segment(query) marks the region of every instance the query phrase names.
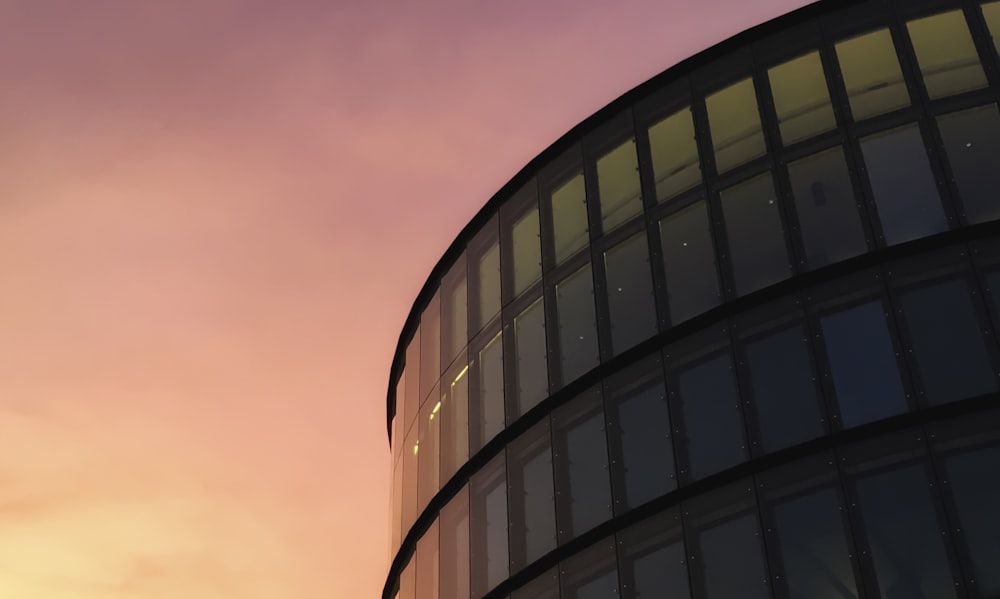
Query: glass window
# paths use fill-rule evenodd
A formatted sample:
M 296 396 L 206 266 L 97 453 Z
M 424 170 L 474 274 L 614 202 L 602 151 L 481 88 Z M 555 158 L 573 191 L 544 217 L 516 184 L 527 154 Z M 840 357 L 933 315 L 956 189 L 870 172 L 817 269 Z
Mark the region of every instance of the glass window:
M 612 353 L 617 354 L 654 335 L 657 330 L 657 323 L 648 246 L 645 232 L 641 232 L 604 252 L 610 322 Z
M 611 496 L 605 428 L 605 420 L 600 387 L 595 387 L 554 411 L 553 416 L 554 435 L 556 446 L 555 473 L 560 494 L 556 497 L 559 540 L 562 544 L 612 517 Z
M 563 386 L 597 365 L 599 361 L 596 316 L 591 268 L 589 264 L 557 283 L 555 289 L 558 318 L 560 363 Z M 544 368 L 544 355 L 541 361 Z
M 704 200 L 698 201 L 663 218 L 659 223 L 667 288 L 671 324 L 680 323 L 721 303 L 721 295 L 717 273 L 714 246 L 706 204 Z
M 541 277 L 541 262 L 539 228 L 539 217 L 537 205 L 533 203 L 530 207 L 514 221 L 511 231 L 511 237 L 512 249 L 510 254 L 513 262 L 512 281 L 513 297 L 518 296 Z
M 720 195 L 729 246 L 729 255 L 733 264 L 735 286 L 738 295 L 744 295 L 786 278 L 791 275 L 791 266 L 787 252 L 784 233 L 772 179 L 769 173 L 721 191 Z
M 561 599 L 618 599 L 618 577 L 614 537 L 595 544 L 560 563 L 560 578 L 562 589 Z
M 422 407 L 419 418 L 418 449 L 419 474 L 418 485 L 418 512 L 422 511 L 439 489 L 440 420 L 438 416 L 441 405 L 438 400 L 427 401 Z M 436 388 L 433 394 L 437 396 Z
M 472 477 L 470 483 L 470 503 L 471 582 L 473 598 L 478 599 L 509 576 L 508 559 L 508 519 L 504 456 L 502 452 Z
M 862 478 L 857 481 L 858 507 L 860 511 L 882 597 L 945 598 L 956 596 L 945 548 L 946 537 L 941 534 L 945 527 L 938 523 L 930 492 L 933 488 L 921 465 L 913 465 Z
M 440 535 L 440 599 L 468 599 L 470 594 L 469 511 L 469 489 L 467 485 L 441 510 L 439 519 Z
M 440 412 L 441 428 L 441 475 L 442 486 L 468 460 L 469 454 L 469 385 L 468 366 L 458 363 L 444 378 L 442 384 L 443 388 Z
M 400 575 L 398 599 L 414 599 L 416 589 L 415 560 L 412 556 L 407 565 L 403 570 Z
M 634 138 L 624 142 L 597 159 L 596 165 L 603 232 L 608 232 L 642 213 L 643 206 L 640 187 L 636 147 Z
M 405 396 L 406 398 L 405 385 L 406 371 L 404 367 L 397 381 L 395 389 L 395 414 L 393 418 L 392 429 L 392 436 L 391 440 L 393 452 L 393 462 L 397 461 L 402 454 L 403 438 L 406 432 L 405 409 Z
M 1000 570 L 996 567 L 1000 560 L 1000 544 L 996 535 L 1000 528 L 1000 511 L 996 510 L 1000 503 L 1000 477 L 996 476 L 1000 469 L 1000 448 L 994 447 L 950 457 L 945 460 L 947 478 L 958 514 L 961 536 L 967 546 L 974 570 L 972 577 L 982 597 L 1000 595 Z
M 968 284 L 963 280 L 954 280 L 901 293 L 900 299 L 927 399 L 932 404 L 940 404 L 994 391 L 996 390 L 996 380 L 979 319 L 975 311 Z
M 946 230 L 948 226 L 920 132 L 915 123 L 861 139 L 861 146 L 886 243 L 891 245 L 922 237 Z
M 511 569 L 515 573 L 556 547 L 555 500 L 553 486 L 553 474 L 550 425 L 547 417 L 510 443 L 508 447 L 508 464 L 511 532 L 510 537 Z
M 907 22 L 907 27 L 928 94 L 932 99 L 986 87 L 988 84 L 962 10 L 955 10 Z
M 810 53 L 769 69 L 768 74 L 778 120 L 782 141 L 787 145 L 835 128 L 836 124 L 822 63 L 818 51 Z
M 539 298 L 514 319 L 517 393 L 516 414 L 510 414 L 511 420 L 522 415 L 546 397 L 548 389 L 545 331 L 543 300 Z
M 559 589 L 558 570 L 554 566 L 552 569 L 540 576 L 532 580 L 522 587 L 518 589 L 511 594 L 510 599 L 560 599 Z
M 753 497 L 753 481 L 746 480 L 684 504 L 685 516 L 694 539 L 690 552 L 693 598 L 698 599 L 770 599 L 770 594 Z
M 983 106 L 938 117 L 937 121 L 951 168 L 967 218 L 970 223 L 980 223 L 1000 218 L 1000 158 L 1000 113 L 995 104 Z
M 616 512 L 623 513 L 676 488 L 674 461 L 666 392 L 663 381 L 662 366 L 659 356 L 655 355 L 627 369 L 613 375 L 605 381 L 605 395 L 607 402 L 609 428 L 608 441 L 612 457 L 612 475 L 614 482 Z
M 418 432 L 419 426 L 414 426 L 406 438 L 401 464 L 403 469 L 403 488 L 402 537 L 405 537 L 415 522 L 418 514 Z
M 788 168 L 798 220 L 802 235 L 807 263 L 810 268 L 817 268 L 855 256 L 866 251 L 867 244 L 859 215 L 857 202 L 842 148 L 839 146 L 788 164 Z
M 982 5 L 982 11 L 994 44 L 995 49 L 1000 53 L 1000 2 L 987 2 Z
M 408 432 L 417 418 L 420 402 L 420 378 L 421 374 L 420 363 L 420 328 L 418 327 L 406 350 L 406 372 L 405 383 L 406 387 L 405 408 L 404 413 L 405 423 L 403 430 Z
M 884 309 L 880 301 L 872 301 L 821 317 L 821 327 L 843 427 L 852 427 L 899 414 L 908 410 L 898 369 L 895 350 L 887 326 Z
M 470 276 L 469 299 L 470 321 L 473 334 L 479 331 L 501 311 L 501 258 L 497 226 L 497 219 L 493 218 L 483 228 L 469 245 L 469 262 Z
M 401 459 L 395 462 L 393 471 L 392 492 L 392 512 L 391 533 L 392 543 L 390 549 L 390 554 L 394 554 L 399 549 L 402 539 L 403 481 L 403 463 Z
M 442 316 L 441 339 L 441 363 L 442 371 L 448 368 L 459 354 L 465 348 L 468 341 L 468 310 L 467 306 L 466 255 L 463 253 L 455 264 L 444 278 L 441 287 L 441 312 Z
M 476 452 L 504 428 L 504 393 L 502 332 L 498 332 L 479 353 L 478 365 L 475 371 L 477 375 L 475 399 L 470 405 L 470 450 Z
M 691 108 L 685 108 L 648 127 L 648 132 L 656 191 L 657 201 L 662 202 L 699 185 L 703 179 L 699 160 Z
M 835 47 L 854 120 L 860 120 L 895 110 L 910 105 L 909 95 L 904 81 L 891 35 L 887 28 L 837 43 Z
M 416 599 L 439 599 L 439 533 L 438 524 L 436 520 L 418 541 L 416 548 L 416 564 L 415 568 L 416 586 Z
M 752 78 L 748 78 L 708 96 L 705 100 L 715 154 L 717 171 L 721 173 L 765 154 L 766 148 L 759 115 L 754 85 Z
M 620 573 L 623 599 L 690 598 L 686 560 L 680 520 L 678 510 L 674 509 L 632 526 L 618 533 Z
M 730 355 L 727 348 L 718 350 L 695 361 L 685 363 L 669 359 L 669 355 L 676 350 L 668 350 L 668 372 L 673 371 L 675 379 L 671 387 L 671 403 L 677 411 L 674 421 L 680 446 L 685 449 L 690 479 L 700 479 L 735 465 L 746 459 L 746 445 L 740 398 L 735 383 Z
M 438 382 L 440 375 L 440 294 L 436 292 L 421 316 L 420 335 L 420 400 L 421 406 L 429 395 L 432 389 Z
M 558 185 L 551 193 L 551 197 L 553 216 L 553 235 L 556 264 L 561 263 L 588 245 L 589 241 L 589 233 L 585 184 L 583 172 L 578 169 L 572 176 Z

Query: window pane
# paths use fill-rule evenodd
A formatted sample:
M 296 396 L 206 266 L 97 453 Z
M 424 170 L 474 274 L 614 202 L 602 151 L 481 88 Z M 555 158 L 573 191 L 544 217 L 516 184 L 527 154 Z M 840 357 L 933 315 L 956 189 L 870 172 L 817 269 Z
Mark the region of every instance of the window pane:
M 889 29 L 884 29 L 850 39 L 836 44 L 836 51 L 854 119 L 859 120 L 885 113 L 902 107 L 909 106 L 910 102 Z
M 746 343 L 747 366 L 751 383 L 752 401 L 755 408 L 761 435 L 762 451 L 769 452 L 800 443 L 823 434 L 823 419 L 815 383 L 816 379 L 809 356 L 809 350 L 806 332 L 800 324 Z
M 554 566 L 552 569 L 540 576 L 532 580 L 522 587 L 511 594 L 510 599 L 560 599 L 559 590 L 558 571 Z
M 415 572 L 416 560 L 412 557 L 400 575 L 398 599 L 415 599 L 415 593 L 416 579 Z
M 561 599 L 618 599 L 618 575 L 614 540 L 613 537 L 598 543 L 560 563 L 560 577 L 562 589 Z
M 893 348 L 881 302 L 874 301 L 821 317 L 821 327 L 835 392 L 837 396 L 843 427 L 851 427 L 896 415 L 908 410 Z
M 403 475 L 403 488 L 402 537 L 405 537 L 416 520 L 418 512 L 418 499 L 417 495 L 418 481 L 418 432 L 419 426 L 414 426 L 406 438 L 402 459 Z
M 599 356 L 592 272 L 589 264 L 556 285 L 556 299 L 558 314 L 560 361 L 563 386 L 598 365 Z
M 872 190 L 887 244 L 892 245 L 944 231 L 948 227 L 919 129 L 916 125 L 909 125 L 868 137 L 861 140 L 862 151 L 867 167 Z
M 612 475 L 614 479 L 616 509 L 620 514 L 676 488 L 674 461 L 666 392 L 662 377 L 662 365 L 657 355 L 612 376 L 605 383 L 605 396 L 607 401 L 609 426 L 609 444 L 612 454 Z
M 659 222 L 671 323 L 680 323 L 721 303 L 721 295 L 716 267 L 715 252 L 705 200 L 701 200 L 669 215 Z
M 685 553 L 679 516 L 675 509 L 627 528 L 618 534 L 620 571 L 623 599 L 654 599 L 658 598 L 683 599 L 690 597 Z
M 472 566 L 471 572 L 472 596 L 477 599 L 508 577 L 508 521 L 504 455 L 500 454 L 474 475 L 470 482 L 470 533 Z
M 907 22 L 907 27 L 928 94 L 932 99 L 986 87 L 988 84 L 962 10 L 956 10 Z
M 913 290 L 902 294 L 901 301 L 925 391 L 930 404 L 944 403 L 994 391 L 996 390 L 996 379 L 986 347 L 981 325 L 973 307 L 967 283 L 962 280 L 953 280 L 945 283 Z
M 469 490 L 467 485 L 440 511 L 440 599 L 468 599 L 470 591 L 469 515 Z
M 690 468 L 689 475 L 692 479 L 700 479 L 735 465 L 746 459 L 746 448 L 740 400 L 734 381 L 731 361 L 728 353 L 721 353 L 693 365 L 676 367 L 677 386 L 671 394 L 673 401 L 682 419 L 678 425 Z
M 440 409 L 441 421 L 441 475 L 442 486 L 469 458 L 469 417 L 468 413 L 469 391 L 468 367 L 462 363 L 460 368 L 452 371 L 444 377 L 442 384 L 445 388 L 442 394 L 442 404 Z
M 419 476 L 418 485 L 418 512 L 422 511 L 439 489 L 440 418 L 438 416 L 440 409 L 440 403 L 436 400 L 426 401 L 421 408 L 418 447 Z M 432 393 L 437 396 L 436 389 Z
M 481 448 L 504 428 L 504 394 L 502 333 L 498 333 L 479 353 L 477 392 L 476 400 L 471 408 L 470 444 L 473 452 Z
M 508 446 L 508 466 L 510 490 L 510 504 L 512 528 L 510 532 L 512 572 L 516 572 L 556 547 L 555 500 L 553 485 L 553 474 L 550 425 L 547 417 L 516 439 Z
M 440 375 L 440 294 L 436 292 L 421 316 L 420 331 L 420 401 L 421 405 L 425 402 L 432 389 L 438 382 Z
M 552 191 L 551 198 L 553 214 L 553 234 L 556 262 L 561 263 L 567 258 L 573 255 L 589 243 L 589 233 L 587 213 L 586 195 L 583 172 L 576 172 L 572 177 L 562 183 Z
M 1000 529 L 1000 511 L 996 510 L 1000 503 L 1000 477 L 996 476 L 1000 469 L 1000 448 L 995 447 L 948 458 L 945 463 L 951 490 L 958 514 L 961 532 L 968 549 L 975 572 L 973 577 L 982 596 L 1000 596 L 1000 570 L 996 567 L 1000 562 L 1000 545 L 997 541 L 997 533 Z
M 416 552 L 416 599 L 439 599 L 439 552 L 439 537 L 438 524 L 436 521 L 424 534 L 417 543 Z
M 787 145 L 837 127 L 819 53 L 813 52 L 769 69 L 768 73 L 782 140 Z
M 995 49 L 1000 53 L 1000 2 L 987 2 L 982 5 L 982 11 L 991 35 L 993 39 Z
M 1000 114 L 995 103 L 938 117 L 937 122 L 941 132 L 949 162 L 958 187 L 963 207 L 970 223 L 980 223 L 1000 218 L 1000 151 Z
M 933 489 L 921 466 L 916 465 L 857 480 L 858 501 L 882 597 L 947 598 L 956 596 L 944 544 L 946 539 L 941 532 L 946 528 L 938 523 L 929 490 Z
M 612 517 L 611 496 L 605 429 L 605 420 L 600 389 L 596 387 L 553 412 L 553 425 L 556 443 L 555 472 L 560 493 L 557 497 L 559 532 L 559 542 L 562 544 Z
M 442 281 L 441 300 L 442 325 L 441 340 L 442 370 L 446 369 L 466 346 L 468 339 L 468 324 L 466 269 L 466 256 L 463 254 Z
M 420 404 L 420 377 L 421 373 L 420 364 L 420 330 L 418 326 L 406 350 L 406 375 L 405 379 L 406 391 L 403 430 L 408 432 L 414 422 L 416 422 Z
M 401 544 L 402 539 L 403 483 L 403 461 L 401 459 L 395 463 L 393 471 L 392 492 L 392 512 L 390 557 L 397 552 Z M 402 445 L 402 440 L 399 441 L 400 445 Z
M 658 203 L 665 201 L 700 184 L 702 179 L 702 173 L 697 148 L 692 114 L 690 108 L 686 108 L 649 127 L 648 131 L 657 198 Z
M 648 247 L 646 234 L 642 232 L 606 251 L 604 255 L 607 280 L 607 288 L 610 317 L 612 352 L 617 355 L 658 332 Z
M 798 220 L 804 243 L 807 264 L 811 268 L 817 268 L 852 257 L 866 251 L 867 245 L 859 214 L 853 186 L 849 176 L 842 148 L 837 147 L 788 164 L 788 168 Z
M 597 159 L 597 173 L 603 232 L 607 233 L 642 212 L 643 207 L 640 187 L 635 139 L 630 139 Z
M 750 77 L 709 96 L 705 99 L 718 172 L 723 172 L 765 154 L 766 150 L 756 98 L 754 84 Z
M 730 257 L 733 264 L 735 286 L 738 295 L 744 295 L 786 278 L 792 273 L 785 243 L 785 238 L 771 175 L 765 174 L 720 192 L 722 210 L 725 218 Z
M 470 255 L 469 262 L 471 286 L 469 290 L 469 308 L 471 312 L 472 333 L 478 332 L 500 312 L 501 304 L 501 279 L 500 248 L 495 217 L 480 232 L 470 244 L 469 249 Z
M 512 230 L 513 286 L 514 298 L 539 279 L 541 275 L 541 263 L 539 233 L 539 219 L 537 206 L 533 205 L 513 223 Z
M 548 384 L 546 362 L 546 348 L 543 305 L 543 300 L 540 298 L 515 318 L 514 325 L 516 361 L 517 401 L 517 414 L 511 414 L 512 419 L 525 413 L 547 396 Z

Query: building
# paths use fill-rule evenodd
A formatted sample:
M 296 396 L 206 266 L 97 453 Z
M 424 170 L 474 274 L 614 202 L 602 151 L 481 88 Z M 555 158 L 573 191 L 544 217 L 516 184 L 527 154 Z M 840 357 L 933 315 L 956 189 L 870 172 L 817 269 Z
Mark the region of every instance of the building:
M 825 0 L 741 34 L 640 85 L 568 133 L 518 173 L 464 229 L 430 275 L 402 331 L 391 370 L 387 411 L 393 460 L 392 561 L 382 599 L 478 598 L 921 599 L 1000 598 L 1000 68 L 1000 0 Z

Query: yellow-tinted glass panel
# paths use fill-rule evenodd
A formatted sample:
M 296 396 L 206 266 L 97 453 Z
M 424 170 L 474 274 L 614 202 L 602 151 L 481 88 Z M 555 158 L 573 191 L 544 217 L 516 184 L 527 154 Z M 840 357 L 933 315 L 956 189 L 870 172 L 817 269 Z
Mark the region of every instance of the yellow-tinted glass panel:
M 851 39 L 836 44 L 836 50 L 854 119 L 859 120 L 892 111 L 910 105 L 910 100 L 906 88 L 890 32 L 886 28 Z
M 835 128 L 836 123 L 820 57 L 817 51 L 771 68 L 768 73 L 783 143 L 789 144 Z
M 597 159 L 597 172 L 603 231 L 608 232 L 642 212 L 642 201 L 640 189 L 636 148 L 634 139 L 630 139 Z
M 1000 2 L 990 2 L 982 5 L 982 11 L 991 35 L 993 39 L 994 46 L 999 54 L 1000 52 Z
M 514 272 L 513 274 L 514 292 L 516 296 L 541 277 L 541 268 L 538 211 L 537 207 L 532 207 L 513 224 L 512 232 Z
M 938 98 L 984 87 L 988 84 L 962 10 L 956 10 L 908 22 L 907 26 L 928 94 L 930 98 Z
M 700 183 L 702 175 L 699 161 L 692 115 L 690 108 L 686 108 L 650 126 L 648 130 L 657 198 L 657 202 L 662 202 L 694 187 Z
M 556 262 L 560 263 L 587 245 L 589 241 L 585 185 L 583 173 L 578 173 L 555 190 L 551 196 L 553 215 L 553 232 Z
M 708 113 L 718 172 L 723 172 L 765 154 L 766 150 L 757 104 L 754 85 L 750 77 L 705 98 Z

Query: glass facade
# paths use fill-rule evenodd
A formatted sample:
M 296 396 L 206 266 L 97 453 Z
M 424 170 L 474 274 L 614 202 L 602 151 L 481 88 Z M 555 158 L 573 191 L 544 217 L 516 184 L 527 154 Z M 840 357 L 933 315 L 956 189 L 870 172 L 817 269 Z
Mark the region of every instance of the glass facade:
M 848 5 L 827 0 L 671 70 L 575 129 L 495 197 L 453 245 L 420 295 L 396 350 L 387 400 L 391 459 L 390 570 L 383 599 L 731 598 L 790 599 L 806 597 L 990 599 L 999 595 L 1000 499 L 1000 343 L 1000 107 L 1000 2 L 975 0 L 870 0 Z

